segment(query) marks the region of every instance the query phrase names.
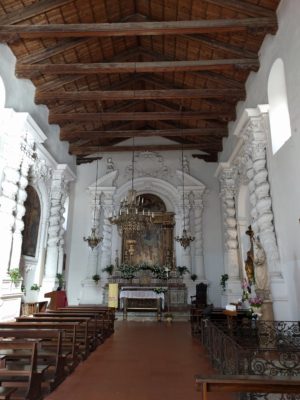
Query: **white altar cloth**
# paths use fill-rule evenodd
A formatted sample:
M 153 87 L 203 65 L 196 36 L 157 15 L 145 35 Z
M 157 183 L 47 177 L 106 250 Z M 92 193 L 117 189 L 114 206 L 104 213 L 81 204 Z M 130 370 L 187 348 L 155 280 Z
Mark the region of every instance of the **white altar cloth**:
M 152 290 L 121 290 L 120 293 L 120 308 L 123 309 L 123 306 L 124 298 L 143 299 L 161 299 L 162 301 L 162 308 L 164 308 L 164 293 L 157 293 Z

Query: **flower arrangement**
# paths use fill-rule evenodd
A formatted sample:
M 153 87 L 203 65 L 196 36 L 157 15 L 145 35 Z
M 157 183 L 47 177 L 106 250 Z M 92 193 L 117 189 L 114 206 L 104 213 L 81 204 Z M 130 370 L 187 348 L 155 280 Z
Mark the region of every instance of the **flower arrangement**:
M 250 302 L 251 307 L 261 307 L 263 303 L 263 299 L 258 296 L 254 297 L 249 299 L 249 304 Z
M 242 302 L 248 301 L 251 293 L 251 288 L 247 279 L 245 277 L 242 283 L 242 291 L 243 289 L 242 297 Z
M 121 264 L 118 268 L 118 269 L 121 273 L 121 277 L 125 279 L 132 279 L 138 271 L 142 270 L 145 271 L 151 271 L 155 278 L 160 279 L 167 279 L 167 274 L 165 266 L 153 265 L 149 265 L 145 263 L 138 265 Z
M 195 273 L 194 273 L 190 275 L 190 277 L 192 281 L 196 281 L 198 277 Z

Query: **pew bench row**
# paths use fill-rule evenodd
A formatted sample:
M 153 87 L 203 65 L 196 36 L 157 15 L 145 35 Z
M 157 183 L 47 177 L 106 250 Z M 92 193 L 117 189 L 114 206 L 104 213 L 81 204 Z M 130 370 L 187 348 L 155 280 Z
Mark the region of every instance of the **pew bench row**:
M 76 367 L 82 361 L 100 344 L 114 332 L 114 309 L 96 307 L 78 307 L 59 310 L 55 312 L 38 313 L 30 317 L 19 317 L 13 322 L 0 323 L 0 399 L 26 400 L 39 400 L 58 386 Z

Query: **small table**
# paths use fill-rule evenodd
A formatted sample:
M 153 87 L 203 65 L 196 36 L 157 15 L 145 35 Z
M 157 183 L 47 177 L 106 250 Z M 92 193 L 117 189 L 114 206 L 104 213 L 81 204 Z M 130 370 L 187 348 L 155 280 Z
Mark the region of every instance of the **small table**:
M 127 318 L 127 310 L 149 310 L 156 311 L 157 315 L 157 320 L 161 321 L 162 310 L 164 303 L 164 293 L 157 293 L 152 290 L 133 290 L 128 289 L 124 290 L 121 290 L 120 295 L 120 308 L 123 309 L 123 319 L 126 320 Z M 141 306 L 130 302 L 131 299 L 139 300 L 142 303 L 146 303 Z M 149 305 L 149 300 L 153 300 L 153 304 Z

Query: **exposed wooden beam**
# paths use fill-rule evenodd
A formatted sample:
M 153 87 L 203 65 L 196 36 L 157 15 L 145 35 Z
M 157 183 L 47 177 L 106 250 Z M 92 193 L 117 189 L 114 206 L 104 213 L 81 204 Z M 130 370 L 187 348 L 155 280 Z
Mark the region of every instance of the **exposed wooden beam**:
M 227 136 L 227 128 L 187 128 L 183 129 L 181 128 L 179 129 L 165 129 L 131 130 L 115 131 L 111 130 L 109 131 L 105 130 L 83 131 L 73 131 L 62 129 L 60 133 L 60 140 L 70 140 L 74 138 L 91 139 L 104 139 L 119 138 L 142 137 L 160 136 L 161 137 L 177 137 L 196 136 L 200 137 L 209 136 L 207 137 L 215 136 L 222 137 Z
M 125 120 L 134 121 L 165 120 L 186 120 L 199 119 L 203 120 L 208 119 L 224 120 L 228 121 L 232 118 L 232 113 L 204 112 L 195 111 L 177 112 L 129 112 L 125 113 L 121 112 L 114 113 L 110 112 L 100 113 L 77 113 L 55 114 L 50 113 L 49 118 L 49 123 L 60 123 L 66 121 L 87 121 L 92 122 Z
M 17 63 L 20 64 L 24 63 L 25 64 L 31 64 L 39 62 L 54 56 L 61 53 L 90 42 L 96 39 L 86 38 L 81 39 L 66 39 L 61 43 L 60 41 L 58 44 L 27 55 L 18 59 Z
M 111 153 L 116 152 L 123 152 L 142 151 L 151 151 L 149 152 L 158 151 L 171 151 L 184 149 L 185 150 L 192 150 L 196 149 L 205 151 L 206 150 L 212 151 L 212 147 L 216 151 L 222 151 L 222 143 L 214 144 L 215 145 L 196 143 L 198 144 L 189 144 L 167 145 L 153 145 L 121 146 L 100 146 L 100 153 L 107 152 Z M 71 145 L 69 148 L 69 152 L 74 155 L 78 155 L 82 156 L 97 153 L 99 152 L 99 146 L 96 145 L 92 146 L 85 146 Z
M 35 100 L 37 104 L 45 102 L 61 100 L 74 101 L 91 101 L 114 100 L 126 100 L 149 99 L 172 99 L 174 98 L 189 99 L 229 97 L 237 99 L 245 98 L 245 90 L 235 89 L 169 89 L 167 90 L 120 90 L 112 91 L 114 90 L 104 91 L 74 91 L 70 92 L 60 91 L 62 92 L 54 91 L 42 92 L 36 91 Z
M 26 7 L 23 7 L 19 9 L 5 15 L 6 16 L 1 16 L 0 21 L 0 25 L 4 24 L 8 25 L 9 24 L 14 24 L 28 19 L 49 11 L 58 7 L 63 6 L 74 1 L 75 0 L 41 0 L 38 2 L 36 2 Z
M 257 17 L 263 16 L 264 17 L 275 17 L 275 12 L 273 11 L 242 0 L 204 0 L 208 3 L 214 4 L 224 8 L 224 7 L 240 13 L 243 13 L 250 16 Z
M 206 79 L 215 83 L 223 85 L 226 87 L 244 88 L 244 83 L 240 82 L 236 80 L 220 74 L 210 71 L 192 72 L 192 71 L 188 73 L 196 77 L 194 78 L 201 79 Z M 166 61 L 164 60 L 173 61 L 177 61 L 170 57 L 155 51 L 145 48 L 141 48 L 141 52 L 144 56 L 153 58 L 154 61 Z
M 201 159 L 207 162 L 216 162 L 218 161 L 218 157 L 217 153 L 214 153 L 210 154 L 192 154 L 192 157 L 195 158 Z
M 85 64 L 81 63 L 75 64 L 18 64 L 16 67 L 16 76 L 19 78 L 29 77 L 39 73 L 59 75 L 64 74 L 109 74 L 132 73 L 149 73 L 172 72 L 200 71 L 215 70 L 225 70 L 235 68 L 258 70 L 259 62 L 257 59 L 252 60 L 246 59 L 218 59 L 216 60 L 184 61 L 136 62 L 108 63 L 89 63 Z
M 201 20 L 151 22 L 117 23 L 73 24 L 54 24 L 32 25 L 0 25 L 0 38 L 4 41 L 17 35 L 22 38 L 34 38 L 55 37 L 59 38 L 68 37 L 106 37 L 127 36 L 172 35 L 202 33 L 235 32 L 246 31 L 249 29 L 261 29 L 273 33 L 277 27 L 277 21 L 275 17 L 235 19 Z

